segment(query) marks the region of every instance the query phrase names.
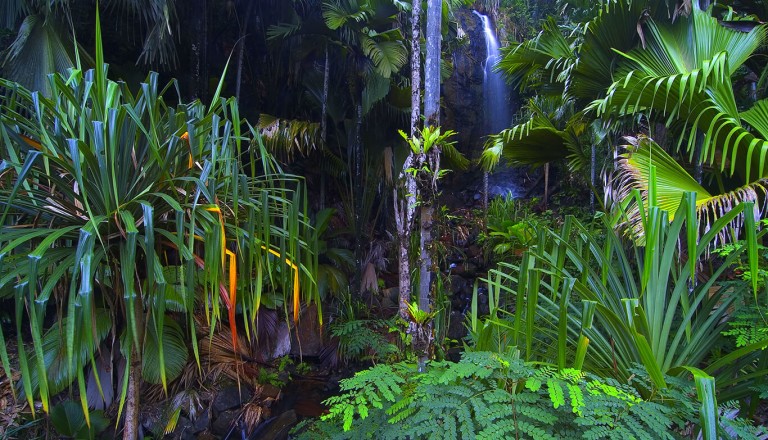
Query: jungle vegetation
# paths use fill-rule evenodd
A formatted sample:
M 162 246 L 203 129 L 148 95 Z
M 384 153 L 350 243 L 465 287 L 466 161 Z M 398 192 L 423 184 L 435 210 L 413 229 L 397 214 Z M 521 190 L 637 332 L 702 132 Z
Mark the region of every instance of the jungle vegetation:
M 566 1 L 562 0 L 191 0 L 12 0 L 1 3 L 0 150 L 0 394 L 6 407 L 0 438 L 144 438 L 143 404 L 160 402 L 164 409 L 152 436 L 179 438 L 179 419 L 196 420 L 205 409 L 198 391 L 228 381 L 256 391 L 231 425 L 247 436 L 268 425 L 273 400 L 264 390 L 310 371 L 301 354 L 273 356 L 311 314 L 313 336 L 326 345 L 316 364 L 348 373 L 318 418 L 304 418 L 292 432 L 296 438 L 705 438 L 767 438 L 768 339 L 765 224 L 768 135 L 767 5 L 763 1 L 649 0 Z M 445 84 L 459 67 L 455 54 L 470 46 L 463 18 L 472 8 L 491 16 L 504 41 L 503 56 L 496 65 L 522 104 L 507 128 L 477 141 L 481 153 L 457 142 L 457 128 L 446 117 Z M 508 166 L 543 167 L 557 180 L 552 201 L 493 199 L 486 208 L 446 203 L 461 178 Z M 476 245 L 472 292 L 463 304 L 452 284 L 457 275 L 451 254 L 469 254 Z M 460 315 L 462 338 L 448 338 L 451 317 Z

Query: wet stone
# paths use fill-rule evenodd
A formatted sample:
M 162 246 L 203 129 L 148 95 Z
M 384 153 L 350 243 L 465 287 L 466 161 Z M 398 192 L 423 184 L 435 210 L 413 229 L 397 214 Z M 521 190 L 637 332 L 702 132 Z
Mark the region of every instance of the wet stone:
M 221 413 L 216 417 L 211 426 L 211 432 L 215 435 L 221 438 L 227 438 L 231 431 L 239 415 L 239 411 L 233 410 L 229 410 Z
M 224 411 L 239 407 L 251 400 L 253 397 L 253 393 L 248 387 L 227 386 L 229 387 L 222 388 L 216 395 L 213 401 L 212 407 L 215 415 Z

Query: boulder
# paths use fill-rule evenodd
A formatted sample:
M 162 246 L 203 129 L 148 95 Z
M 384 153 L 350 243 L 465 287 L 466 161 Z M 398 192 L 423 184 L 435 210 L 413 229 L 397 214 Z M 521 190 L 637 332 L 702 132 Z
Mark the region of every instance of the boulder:
M 291 340 L 290 355 L 302 357 L 305 356 L 315 357 L 320 355 L 324 346 L 320 324 L 318 317 L 317 306 L 313 304 L 302 310 L 299 316 L 299 320 L 295 325 L 295 327 L 291 333 Z
M 212 407 L 214 414 L 218 416 L 219 413 L 239 407 L 248 402 L 253 398 L 253 392 L 248 387 L 244 386 L 231 385 L 223 388 L 217 393 L 212 402 Z
M 237 420 L 240 412 L 239 410 L 228 410 L 221 413 L 216 417 L 211 425 L 211 433 L 221 438 L 235 438 L 233 437 L 229 437 Z

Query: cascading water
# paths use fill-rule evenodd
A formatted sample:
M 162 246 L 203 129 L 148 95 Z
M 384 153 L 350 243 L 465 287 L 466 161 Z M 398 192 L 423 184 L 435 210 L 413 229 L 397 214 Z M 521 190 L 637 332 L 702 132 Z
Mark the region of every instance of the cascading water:
M 511 113 L 508 99 L 509 91 L 503 75 L 495 70 L 495 66 L 501 58 L 499 43 L 488 16 L 473 11 L 480 19 L 483 27 L 486 44 L 487 54 L 483 67 L 484 71 L 483 93 L 485 122 L 485 129 L 487 134 L 496 134 L 511 126 Z M 501 164 L 493 174 L 484 176 L 484 185 L 483 192 L 489 197 L 498 195 L 516 198 L 522 196 L 523 191 L 517 184 L 520 180 L 520 171 L 515 169 L 506 167 Z
M 497 133 L 504 129 L 509 127 L 510 121 L 510 113 L 507 99 L 508 95 L 508 89 L 502 74 L 494 70 L 495 65 L 500 59 L 499 43 L 497 39 L 488 17 L 476 11 L 472 12 L 479 17 L 483 26 L 486 43 L 487 56 L 483 66 L 484 68 L 484 82 L 483 84 L 485 120 L 486 129 L 488 133 Z

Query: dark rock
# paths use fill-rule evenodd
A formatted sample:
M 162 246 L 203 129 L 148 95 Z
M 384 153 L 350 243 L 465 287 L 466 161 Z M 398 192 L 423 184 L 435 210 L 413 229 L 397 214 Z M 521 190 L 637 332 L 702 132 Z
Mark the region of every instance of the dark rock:
M 318 316 L 317 306 L 313 304 L 302 310 L 299 316 L 299 320 L 295 328 L 291 333 L 291 348 L 290 353 L 295 356 L 319 356 L 324 346 L 322 338 L 322 333 Z
M 455 274 L 451 276 L 451 289 L 454 296 L 458 296 L 463 295 L 470 291 L 471 291 L 470 281 L 463 277 Z
M 165 411 L 162 404 L 157 403 L 143 406 L 140 415 L 140 426 L 145 432 L 149 433 L 156 432 L 164 427 L 165 419 Z
M 238 388 L 236 385 L 233 385 L 222 388 L 216 395 L 213 400 L 212 406 L 215 416 L 224 411 L 239 407 L 251 400 L 253 397 L 253 392 L 248 387 L 242 386 Z
M 197 435 L 196 440 L 218 440 L 217 436 L 208 431 L 203 432 Z
M 269 420 L 261 425 L 249 438 L 252 440 L 284 440 L 288 438 L 288 433 L 298 421 L 297 413 L 293 410 L 289 410 Z
M 444 127 L 457 131 L 457 148 L 469 158 L 477 158 L 482 147 L 481 137 L 485 135 L 483 117 L 483 84 L 484 76 L 483 63 L 486 58 L 486 48 L 484 32 L 480 19 L 467 8 L 460 8 L 454 13 L 460 31 L 468 40 L 468 44 L 461 45 L 452 55 L 453 72 L 451 76 L 443 84 L 443 93 L 445 100 L 443 123 Z
M 465 315 L 455 310 L 451 312 L 450 317 L 449 325 L 447 335 L 449 339 L 460 341 L 465 337 L 467 333 L 466 322 Z
M 467 257 L 471 259 L 475 259 L 481 257 L 482 257 L 483 252 L 481 247 L 475 244 L 471 244 L 467 249 Z
M 173 440 L 190 440 L 194 438 L 194 434 L 191 432 L 193 424 L 189 419 L 181 415 L 178 420 L 175 428 L 173 432 L 168 437 Z
M 457 264 L 451 269 L 451 274 L 466 278 L 472 278 L 476 277 L 477 273 L 477 265 L 470 261 L 466 261 Z
M 261 389 L 259 395 L 262 399 L 267 398 L 277 399 L 280 395 L 281 389 L 269 383 L 261 384 Z
M 275 333 L 275 337 L 274 348 L 271 355 L 271 359 L 275 359 L 287 355 L 291 352 L 292 340 L 290 326 L 286 322 L 282 321 L 277 326 L 277 330 Z
M 210 410 L 205 410 L 200 413 L 193 421 L 192 432 L 195 433 L 199 433 L 205 430 L 209 427 L 210 423 Z
M 211 425 L 211 431 L 213 434 L 222 438 L 227 438 L 227 437 L 234 426 L 240 412 L 236 410 L 229 410 L 221 413 L 214 419 Z

